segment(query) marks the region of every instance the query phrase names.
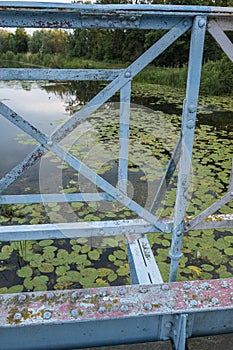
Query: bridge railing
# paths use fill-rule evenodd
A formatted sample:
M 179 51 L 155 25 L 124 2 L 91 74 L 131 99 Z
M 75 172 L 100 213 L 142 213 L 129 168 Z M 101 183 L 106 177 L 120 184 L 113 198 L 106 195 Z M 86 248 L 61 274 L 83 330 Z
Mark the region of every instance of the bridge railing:
M 166 33 L 127 68 L 115 70 L 0 68 L 0 80 L 102 80 L 111 81 L 108 85 L 50 135 L 44 133 L 4 103 L 0 102 L 0 115 L 36 140 L 39 144 L 29 155 L 0 180 L 1 193 L 50 150 L 72 168 L 103 191 L 99 193 L 50 194 L 18 195 L 0 195 L 0 204 L 90 201 L 117 201 L 138 215 L 139 219 L 35 225 L 0 226 L 0 241 L 57 238 L 95 237 L 124 234 L 127 239 L 132 283 L 137 286 L 117 287 L 59 292 L 24 293 L 16 295 L 1 295 L 0 331 L 3 349 L 54 349 L 172 339 L 175 349 L 184 350 L 186 337 L 209 334 L 233 332 L 233 325 L 231 316 L 233 280 L 180 283 L 163 283 L 162 278 L 146 236 L 146 232 L 163 232 L 172 234 L 170 254 L 171 261 L 169 282 L 175 282 L 182 246 L 183 232 L 195 229 L 226 228 L 233 227 L 232 215 L 213 215 L 219 208 L 231 200 L 233 181 L 231 176 L 228 192 L 219 200 L 197 216 L 185 222 L 188 189 L 191 165 L 205 35 L 207 29 L 233 62 L 233 44 L 224 32 L 233 29 L 233 8 L 186 6 L 138 5 L 92 5 L 16 2 L 0 2 L 0 27 L 57 28 L 71 29 L 80 28 L 135 29 L 166 29 Z M 127 191 L 131 86 L 132 79 L 189 29 L 191 34 L 186 94 L 183 106 L 181 131 L 174 150 L 150 209 L 146 209 L 130 198 Z M 120 96 L 118 186 L 114 187 L 80 160 L 64 149 L 59 143 L 119 90 Z M 166 194 L 166 185 L 171 179 L 179 161 L 179 166 L 175 208 L 173 220 L 163 220 L 153 215 Z

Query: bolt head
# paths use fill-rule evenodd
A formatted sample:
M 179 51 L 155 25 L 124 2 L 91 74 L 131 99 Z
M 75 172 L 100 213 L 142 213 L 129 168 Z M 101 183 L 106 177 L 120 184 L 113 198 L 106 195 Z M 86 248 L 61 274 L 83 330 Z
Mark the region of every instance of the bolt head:
M 98 311 L 100 312 L 98 313 L 104 313 L 106 311 L 106 307 L 104 306 L 100 306 Z
M 190 104 L 188 108 L 188 110 L 190 113 L 194 113 L 196 111 L 196 107 L 195 104 Z
M 147 310 L 152 310 L 152 305 L 149 303 L 145 303 L 144 305 L 144 309 Z
M 169 290 L 169 286 L 165 284 L 164 283 L 161 287 L 162 290 L 165 291 Z
M 131 16 L 130 18 L 130 22 L 131 20 L 132 22 L 136 21 L 136 17 L 135 16 Z
M 71 312 L 71 315 L 74 317 L 78 317 L 79 314 L 77 309 L 73 309 Z
M 142 286 L 142 287 L 139 288 L 139 292 L 142 293 L 147 293 L 148 291 L 148 289 Z
M 197 306 L 198 304 L 199 303 L 195 300 L 191 300 L 190 302 L 190 306 L 193 307 Z
M 184 283 L 183 286 L 184 291 L 185 290 L 189 290 L 191 287 L 188 283 Z
M 78 295 L 78 293 L 77 292 L 73 292 L 71 295 L 73 299 L 76 299 Z
M 202 285 L 202 288 L 207 289 L 209 288 L 209 283 L 207 282 L 203 282 L 205 283 L 202 283 L 201 287 Z
M 47 143 L 48 146 L 52 146 L 53 144 L 54 143 L 50 140 L 48 140 Z
M 198 25 L 201 29 L 202 28 L 204 27 L 206 22 L 205 21 L 204 19 L 200 19 L 198 23 Z
M 43 318 L 46 319 L 50 319 L 52 317 L 52 313 L 49 311 L 45 311 L 43 315 Z
M 222 287 L 225 288 L 230 288 L 230 286 L 228 282 L 227 281 L 223 281 L 222 283 Z
M 126 293 L 126 289 L 125 288 L 121 288 L 119 291 L 120 296 L 121 295 L 125 295 Z
M 166 322 L 165 325 L 165 327 L 169 329 L 170 327 L 171 329 L 173 325 L 172 322 L 168 321 L 170 322 Z
M 21 302 L 25 301 L 26 299 L 26 295 L 22 294 L 18 297 L 18 301 Z
M 22 314 L 20 313 L 16 313 L 14 316 L 14 320 L 21 320 L 22 318 Z
M 218 298 L 214 297 L 211 299 L 212 304 L 215 305 L 219 304 L 219 302 Z
M 131 72 L 127 71 L 125 74 L 126 79 L 127 78 L 130 78 L 131 76 Z
M 122 313 L 123 312 L 127 312 L 129 309 L 130 308 L 126 305 L 122 305 L 120 309 Z
M 47 300 L 51 300 L 53 298 L 54 294 L 52 292 L 48 292 L 46 295 Z
M 100 292 L 100 296 L 105 297 L 107 295 L 107 291 L 105 290 L 101 290 Z

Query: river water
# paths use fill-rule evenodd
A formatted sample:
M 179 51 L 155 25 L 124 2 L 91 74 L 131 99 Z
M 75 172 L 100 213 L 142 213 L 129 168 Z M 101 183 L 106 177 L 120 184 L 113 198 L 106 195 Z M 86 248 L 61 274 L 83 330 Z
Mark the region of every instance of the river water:
M 84 240 L 68 242 L 62 239 L 54 245 L 53 241 L 2 243 L 0 255 L 1 264 L 0 268 L 4 275 L 0 284 L 0 292 L 30 290 L 59 289 L 123 283 L 128 283 L 129 272 L 126 260 L 126 251 L 124 239 L 120 237 L 116 239 L 107 238 L 103 245 L 94 244 Z M 183 96 L 174 91 L 167 97 L 164 89 L 154 94 L 152 87 L 143 91 L 136 85 L 132 98 L 129 159 L 129 184 L 128 189 L 130 196 L 146 208 L 150 207 L 158 185 L 171 154 L 179 133 L 181 110 Z M 190 197 L 187 210 L 188 215 L 196 214 L 212 203 L 226 191 L 228 185 L 231 166 L 232 142 L 232 125 L 233 110 L 224 107 L 223 99 L 215 105 L 210 98 L 200 100 L 190 187 Z M 87 101 L 99 89 L 97 84 L 65 84 L 13 82 L 0 82 L 0 100 L 49 136 L 55 130 Z M 68 138 L 62 141 L 62 146 L 78 157 L 91 168 L 113 184 L 117 183 L 119 105 L 116 96 L 85 122 Z M 200 278 L 227 277 L 232 275 L 232 265 L 230 261 L 233 254 L 232 232 L 226 231 L 203 232 L 195 231 L 185 236 L 179 276 L 180 280 Z M 50 203 L 46 205 L 27 205 L 3 206 L 1 214 L 1 223 L 6 225 L 19 224 L 30 224 L 84 220 L 100 220 L 135 217 L 128 209 L 117 205 L 88 203 L 68 205 Z M 99 191 L 89 181 L 80 176 L 52 154 L 48 153 L 41 163 L 34 166 L 4 192 L 4 194 L 56 193 L 62 191 L 66 193 Z M 0 158 L 0 176 L 3 176 L 36 147 L 35 141 L 1 117 Z M 171 237 L 163 233 L 149 236 L 151 244 L 164 278 L 167 279 L 169 264 L 168 253 Z M 174 209 L 176 173 L 174 179 L 168 187 L 168 194 L 155 215 L 162 217 L 172 217 Z M 230 212 L 231 204 L 222 208 L 222 213 Z M 17 264 L 17 273 L 12 274 Z

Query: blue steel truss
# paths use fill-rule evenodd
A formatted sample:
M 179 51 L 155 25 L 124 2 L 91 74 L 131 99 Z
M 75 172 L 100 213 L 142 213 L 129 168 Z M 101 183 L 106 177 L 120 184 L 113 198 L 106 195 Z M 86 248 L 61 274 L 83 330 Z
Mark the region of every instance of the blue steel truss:
M 0 227 L 0 240 L 20 240 L 70 237 L 87 237 L 124 234 L 127 239 L 132 283 L 140 285 L 123 288 L 110 288 L 69 292 L 25 293 L 13 296 L 1 296 L 1 314 L 0 319 L 1 349 L 67 349 L 73 347 L 79 347 L 172 339 L 174 349 L 184 350 L 186 337 L 216 333 L 233 332 L 231 312 L 233 307 L 231 295 L 233 286 L 231 280 L 219 282 L 212 281 L 187 284 L 172 283 L 164 284 L 146 237 L 147 232 L 172 232 L 172 242 L 170 252 L 171 261 L 169 282 L 175 282 L 181 251 L 183 233 L 188 230 L 233 227 L 233 219 L 231 215 L 223 215 L 220 219 L 212 214 L 232 198 L 233 181 L 231 176 L 229 189 L 225 196 L 190 221 L 185 222 L 185 217 L 200 81 L 205 34 L 206 28 L 233 62 L 233 45 L 224 31 L 233 30 L 233 8 L 187 6 L 145 5 L 87 5 L 54 3 L 0 2 L 0 27 L 57 28 L 72 29 L 81 28 L 136 29 L 164 29 L 168 31 L 134 62 L 124 69 L 116 70 L 58 69 L 0 69 L 0 80 L 105 80 L 111 82 L 67 121 L 49 136 L 42 132 L 5 104 L 0 101 L 0 114 L 36 140 L 40 144 L 22 161 L 0 180 L 0 189 L 1 193 L 30 167 L 41 159 L 44 154 L 51 151 L 76 171 L 88 179 L 104 192 L 100 193 L 53 194 L 25 195 L 0 195 L 0 204 L 76 201 L 118 201 L 138 215 L 140 219 L 98 222 L 37 225 L 5 226 Z M 130 198 L 127 193 L 128 159 L 131 82 L 135 76 L 189 29 L 191 35 L 186 94 L 183 106 L 181 131 L 174 150 L 149 211 Z M 63 149 L 59 142 L 107 101 L 120 90 L 119 158 L 118 175 L 118 187 L 114 187 L 77 158 Z M 174 217 L 172 221 L 160 220 L 154 214 L 165 194 L 165 184 L 173 176 L 177 162 L 180 161 Z M 215 329 L 211 315 L 220 319 Z M 61 317 L 60 304 L 66 306 Z M 22 303 L 28 301 L 27 311 Z M 201 299 L 206 292 L 208 299 Z M 221 287 L 225 299 L 221 299 Z M 202 220 L 211 215 L 211 220 Z M 124 334 L 124 324 L 128 329 Z M 152 325 L 146 326 L 150 319 Z M 37 305 L 34 299 L 37 294 Z M 82 305 L 88 305 L 82 310 Z M 223 327 L 224 321 L 228 325 Z M 19 342 L 17 334 L 21 337 Z M 63 336 L 68 333 L 69 337 Z M 126 294 L 128 299 L 124 300 Z

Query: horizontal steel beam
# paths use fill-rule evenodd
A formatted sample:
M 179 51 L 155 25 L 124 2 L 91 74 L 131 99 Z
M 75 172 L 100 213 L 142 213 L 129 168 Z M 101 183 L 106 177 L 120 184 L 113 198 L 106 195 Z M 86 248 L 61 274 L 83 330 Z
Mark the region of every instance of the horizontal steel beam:
M 226 214 L 222 215 L 218 214 L 220 215 L 210 215 L 206 217 L 200 222 L 198 220 L 197 224 L 195 224 L 191 221 L 195 221 L 195 217 L 186 217 L 185 230 L 186 231 L 194 230 L 217 229 L 225 228 L 228 229 L 233 228 L 233 214 Z
M 24 225 L 4 226 L 0 226 L 0 241 L 34 240 L 49 239 L 72 238 L 101 236 L 99 237 L 110 236 L 136 234 L 142 235 L 140 234 L 151 232 L 158 232 L 154 226 L 141 219 L 136 219 L 132 220 L 116 220 L 104 221 L 82 222 L 63 223 L 51 224 Z M 171 222 L 166 221 L 167 228 Z
M 0 80 L 6 81 L 15 80 L 37 80 L 60 81 L 74 81 L 97 80 L 101 80 L 110 81 L 115 79 L 118 75 L 124 71 L 123 69 L 114 70 L 106 69 L 48 69 L 10 68 L 0 68 Z
M 106 201 L 110 201 L 114 200 L 111 196 L 105 193 L 77 193 L 67 194 L 63 193 L 65 194 L 45 194 L 11 195 L 6 195 L 0 196 L 0 205 L 9 204 L 22 204 L 43 203 L 54 202 L 58 203 L 65 202 L 92 202 L 105 200 Z
M 203 336 L 233 332 L 233 320 L 232 316 L 233 306 L 232 296 L 233 290 L 233 279 L 179 282 L 156 285 L 109 287 L 77 290 L 38 292 L 2 295 L 0 301 L 0 331 L 1 343 L 0 348 L 5 350 L 68 349 L 96 346 L 145 342 L 173 339 L 175 344 L 180 343 L 174 334 L 180 337 L 182 331 L 184 337 Z
M 225 8 L 219 7 L 200 6 L 154 5 L 91 5 L 52 3 L 20 2 L 0 1 L 0 26 L 5 27 L 23 27 L 46 28 L 62 28 L 66 29 L 77 28 L 90 28 L 141 29 L 169 29 L 177 23 L 182 17 L 187 16 L 193 17 L 199 15 L 206 15 L 214 17 L 227 17 L 232 15 L 233 11 L 230 7 Z
M 194 16 L 200 14 L 207 14 L 211 12 L 211 7 L 189 6 L 184 7 L 180 6 L 143 5 L 137 6 L 127 5 L 91 5 L 52 3 L 12 2 L 2 1 L 0 4 L 0 26 L 5 27 L 23 27 L 46 28 L 63 28 L 67 29 L 76 28 L 111 28 L 134 29 L 138 28 L 143 29 L 169 29 L 181 20 L 182 16 Z

